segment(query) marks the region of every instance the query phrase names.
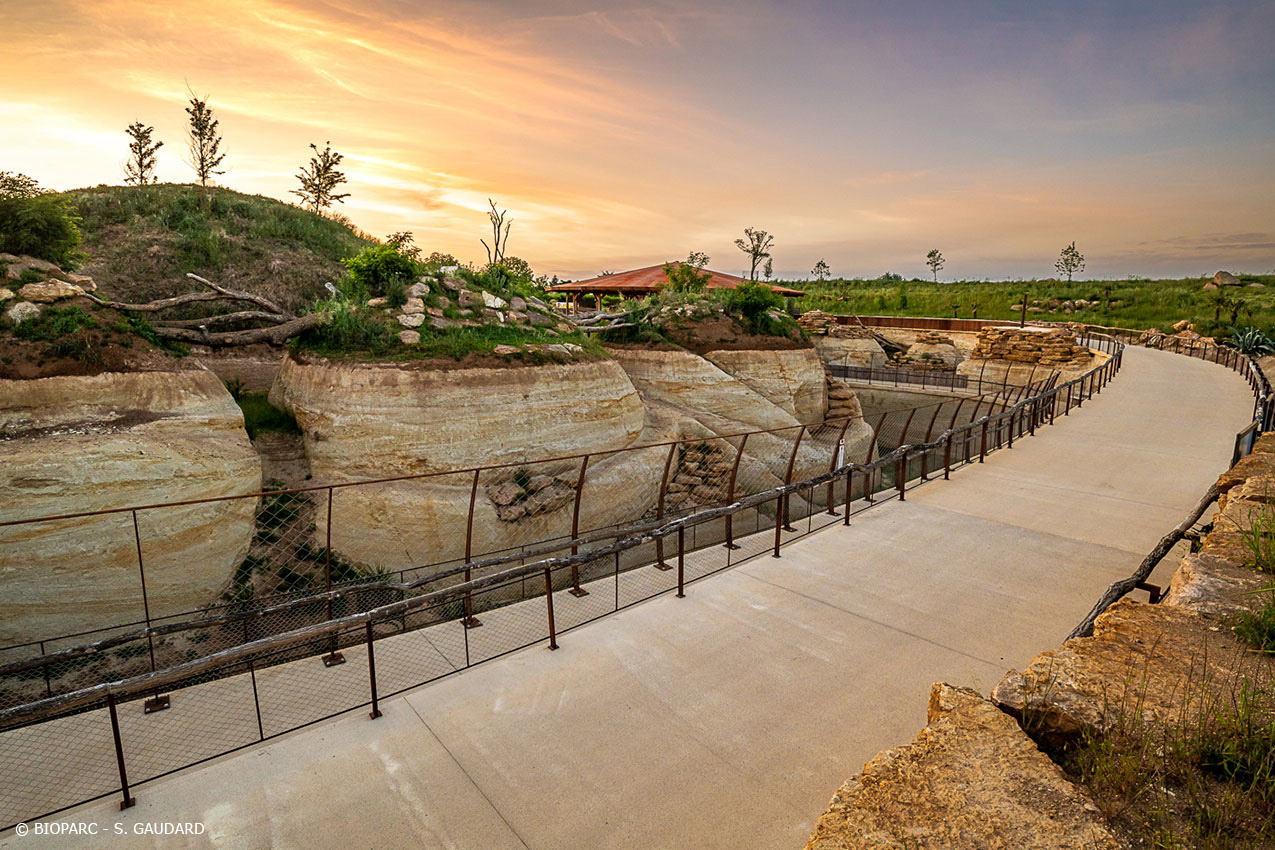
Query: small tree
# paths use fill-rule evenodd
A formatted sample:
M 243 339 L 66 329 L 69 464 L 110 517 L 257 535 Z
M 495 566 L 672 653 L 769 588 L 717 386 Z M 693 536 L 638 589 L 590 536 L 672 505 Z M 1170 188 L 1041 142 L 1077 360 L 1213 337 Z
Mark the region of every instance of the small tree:
M 745 231 L 745 238 L 737 238 L 734 243 L 740 250 L 749 255 L 751 262 L 749 280 L 755 282 L 757 277 L 757 271 L 760 263 L 771 256 L 769 250 L 773 244 L 773 237 L 765 231 L 747 227 Z
M 711 278 L 711 273 L 701 271 L 709 260 L 708 255 L 701 252 L 693 252 L 688 255 L 687 261 L 666 263 L 663 267 L 671 291 L 693 293 L 702 292 Z
M 812 270 L 812 275 L 817 279 L 821 281 L 826 280 L 830 275 L 830 267 L 822 257 L 815 265 Z
M 937 272 L 944 266 L 945 261 L 938 249 L 932 249 L 927 253 L 926 263 L 930 268 L 932 272 L 934 281 L 937 282 Z
M 1083 255 L 1078 251 L 1074 241 L 1063 249 L 1055 266 L 1057 272 L 1066 275 L 1068 282 L 1071 282 L 1073 274 L 1084 270 L 1085 262 Z
M 343 155 L 330 149 L 330 141 L 325 143 L 325 149 L 320 152 L 315 144 L 310 145 L 315 154 L 306 166 L 296 176 L 303 188 L 290 191 L 301 198 L 303 203 L 309 205 L 314 212 L 321 213 L 335 202 L 342 202 L 350 193 L 338 193 L 334 190 L 346 181 L 345 175 L 338 167 L 343 159 Z
M 766 280 L 770 280 L 773 275 L 773 271 L 772 258 L 768 257 L 763 267 L 763 275 Z
M 414 236 L 413 232 L 403 231 L 390 234 L 386 239 L 386 244 L 394 249 L 399 253 L 411 259 L 419 261 L 421 254 L 421 249 L 414 242 Z
M 507 245 L 507 241 L 512 221 L 504 221 L 508 210 L 498 211 L 493 201 L 489 197 L 489 204 L 492 210 L 487 214 L 493 231 L 493 245 L 489 246 L 485 240 L 480 240 L 487 252 L 489 264 L 503 262 Z
M 226 155 L 220 149 L 222 137 L 219 131 L 219 120 L 213 117 L 213 112 L 207 104 L 207 96 L 201 99 L 188 87 L 188 101 L 190 105 L 185 110 L 189 117 L 188 142 L 190 157 L 188 163 L 195 171 L 201 185 L 206 191 L 209 178 L 215 175 L 224 174 L 225 170 L 217 170 Z
M 157 182 L 155 171 L 158 149 L 163 146 L 163 141 L 152 141 L 153 126 L 147 126 L 136 120 L 127 127 L 126 131 L 130 138 L 129 149 L 129 158 L 124 167 L 126 184 L 143 185 Z

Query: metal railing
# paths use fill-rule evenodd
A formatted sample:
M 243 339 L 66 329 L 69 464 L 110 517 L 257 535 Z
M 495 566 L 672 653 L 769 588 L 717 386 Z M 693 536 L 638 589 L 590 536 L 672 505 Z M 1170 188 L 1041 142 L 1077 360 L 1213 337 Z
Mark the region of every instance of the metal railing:
M 111 613 L 131 607 L 137 614 L 62 634 L 46 633 L 0 648 L 0 708 L 164 667 L 234 645 L 380 604 L 386 594 L 421 593 L 509 565 L 605 540 L 620 529 L 718 506 L 848 461 L 865 463 L 904 444 L 929 442 L 933 436 L 1001 410 L 1054 385 L 1052 377 L 1032 384 L 989 383 L 985 394 L 822 423 L 459 470 L 0 522 L 0 540 L 17 535 L 33 568 L 64 562 L 67 535 L 88 540 L 94 551 L 114 550 L 132 578 L 109 595 Z M 208 592 L 219 601 L 194 608 L 173 602 L 189 569 L 188 559 L 164 544 L 183 525 L 197 525 L 186 512 L 200 511 L 200 522 L 219 520 L 241 543 L 221 573 L 234 575 L 229 587 Z M 386 505 L 400 511 L 446 497 L 455 510 L 450 517 L 423 523 L 405 514 L 406 536 L 384 519 Z M 615 487 L 615 469 L 638 467 L 629 487 Z M 721 543 L 695 531 L 691 548 Z M 718 535 L 727 543 L 736 531 L 729 520 Z M 93 613 L 73 607 L 82 622 Z
M 148 670 L 150 657 L 169 662 L 159 643 L 172 635 L 154 621 L 120 644 L 103 641 L 60 657 L 59 663 L 90 665 L 124 646 L 142 668 L 111 676 L 0 711 L 0 825 L 10 825 L 118 791 L 122 807 L 133 804 L 132 786 L 358 707 L 378 717 L 380 699 L 542 641 L 554 650 L 562 633 L 640 601 L 671 592 L 683 597 L 688 584 L 763 553 L 779 557 L 783 544 L 887 501 L 905 500 L 910 488 L 977 462 L 1078 408 L 1104 387 L 1121 366 L 1121 344 L 1096 336 L 1092 342 L 1113 355 L 1099 367 L 1063 385 L 1016 388 L 1017 396 L 942 401 L 928 417 L 904 410 L 892 435 L 881 420 L 861 461 L 847 456 L 842 444 L 849 422 L 828 431 L 801 426 L 786 443 L 786 475 L 749 491 L 739 486 L 746 449 L 765 443 L 767 432 L 653 447 L 663 458 L 660 508 L 633 521 L 582 533 L 578 520 L 582 485 L 573 494 L 576 518 L 569 536 L 522 550 L 459 562 L 420 578 L 403 569 L 396 578 L 363 581 L 283 600 L 255 610 L 219 609 L 199 622 L 179 624 L 192 649 L 219 628 L 243 629 L 247 640 Z M 671 469 L 714 464 L 713 450 L 732 446 L 726 500 L 672 510 L 667 500 Z M 27 660 L 4 668 L 45 688 L 50 675 L 48 659 Z M 259 635 L 253 626 L 276 615 L 275 609 L 304 613 L 290 629 Z M 365 482 L 312 489 L 331 500 Z M 797 462 L 802 445 L 821 447 L 817 459 L 803 465 Z M 482 470 L 468 471 L 471 493 L 478 493 Z M 578 465 L 582 482 L 591 456 L 583 456 Z M 938 410 L 953 411 L 940 431 Z M 147 508 L 122 509 L 125 519 Z M 899 441 L 881 457 L 877 447 Z

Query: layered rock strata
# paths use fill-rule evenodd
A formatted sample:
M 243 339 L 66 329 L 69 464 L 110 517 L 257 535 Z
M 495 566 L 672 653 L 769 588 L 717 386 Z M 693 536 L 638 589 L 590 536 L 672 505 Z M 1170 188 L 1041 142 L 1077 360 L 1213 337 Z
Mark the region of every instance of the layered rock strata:
M 92 376 L 0 381 L 0 445 L 6 462 L 0 466 L 0 520 L 86 512 L 126 506 L 254 493 L 261 487 L 261 464 L 246 435 L 240 410 L 216 376 L 204 369 L 175 372 L 108 373 Z M 0 527 L 0 644 L 42 638 L 143 619 L 137 545 L 130 513 Z M 214 602 L 247 550 L 253 534 L 256 499 L 243 499 L 137 512 L 152 618 L 182 612 Z

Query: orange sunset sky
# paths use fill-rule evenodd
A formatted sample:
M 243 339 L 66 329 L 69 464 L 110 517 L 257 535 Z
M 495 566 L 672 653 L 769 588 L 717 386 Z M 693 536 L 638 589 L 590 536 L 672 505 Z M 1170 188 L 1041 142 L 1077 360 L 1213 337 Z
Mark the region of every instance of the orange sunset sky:
M 1059 249 L 1074 239 L 1089 260 L 1086 276 L 1210 274 L 1218 268 L 1257 272 L 1275 270 L 1275 3 L 1053 3 L 657 2 L 594 4 L 556 0 L 442 2 L 322 0 L 0 1 L 0 170 L 25 172 L 55 190 L 122 181 L 128 123 L 138 119 L 157 127 L 160 180 L 185 182 L 184 80 L 209 99 L 222 124 L 229 188 L 287 199 L 312 141 L 344 152 L 350 198 L 338 209 L 375 236 L 411 229 L 422 247 L 481 262 L 487 197 L 493 197 L 514 222 L 508 249 L 542 273 L 578 278 L 707 251 L 713 268 L 737 272 L 748 264 L 731 242 L 748 225 L 775 233 L 774 262 L 778 276 L 805 276 L 821 256 L 841 276 L 926 275 L 925 252 L 942 249 L 948 278 L 1049 277 Z

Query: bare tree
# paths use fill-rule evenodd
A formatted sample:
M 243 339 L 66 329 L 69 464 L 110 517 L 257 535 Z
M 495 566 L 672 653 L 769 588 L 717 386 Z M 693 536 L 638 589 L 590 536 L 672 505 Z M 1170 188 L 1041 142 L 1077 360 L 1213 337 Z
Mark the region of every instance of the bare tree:
M 163 146 L 163 141 L 152 141 L 153 126 L 147 126 L 136 120 L 127 127 L 126 131 L 130 138 L 129 149 L 130 154 L 124 168 L 126 176 L 125 184 L 144 185 L 157 182 L 155 171 L 158 149 Z
M 346 182 L 346 176 L 338 168 L 343 158 L 342 154 L 332 151 L 328 140 L 323 151 L 319 151 L 313 142 L 310 146 L 315 154 L 308 163 L 296 176 L 303 188 L 290 191 L 297 196 L 315 212 L 321 213 L 334 202 L 343 202 L 344 198 L 349 197 L 349 193 L 335 193 L 336 187 Z
M 944 266 L 945 261 L 938 249 L 933 249 L 928 252 L 927 256 L 926 263 L 930 268 L 933 274 L 934 281 L 937 282 L 937 272 Z
M 830 267 L 822 257 L 814 266 L 811 273 L 817 279 L 821 281 L 827 279 L 830 275 Z
M 773 237 L 765 231 L 747 227 L 745 231 L 745 238 L 737 238 L 734 243 L 740 250 L 749 255 L 751 263 L 749 280 L 755 282 L 757 278 L 757 270 L 760 263 L 771 256 L 769 250 L 773 243 Z
M 507 211 L 498 211 L 494 202 L 489 197 L 489 203 L 492 210 L 487 214 L 493 231 L 493 245 L 489 246 L 485 240 L 479 239 L 487 251 L 489 264 L 502 262 L 506 251 L 509 232 L 513 220 L 506 222 L 505 218 Z
M 225 170 L 217 170 L 226 155 L 220 149 L 222 139 L 219 129 L 219 120 L 213 117 L 213 112 L 207 104 L 208 97 L 199 98 L 188 86 L 188 101 L 190 105 L 185 110 L 189 117 L 188 142 L 190 157 L 188 163 L 195 171 L 201 185 L 206 191 L 209 178 L 215 175 L 224 174 Z

